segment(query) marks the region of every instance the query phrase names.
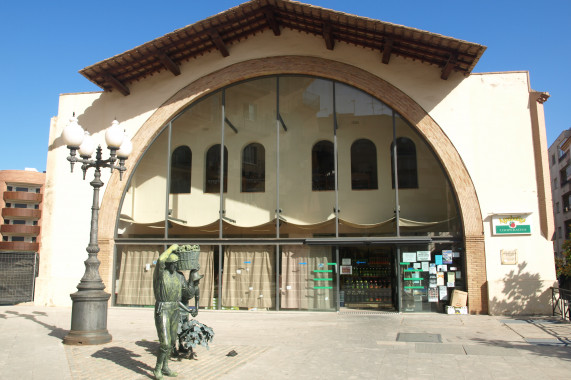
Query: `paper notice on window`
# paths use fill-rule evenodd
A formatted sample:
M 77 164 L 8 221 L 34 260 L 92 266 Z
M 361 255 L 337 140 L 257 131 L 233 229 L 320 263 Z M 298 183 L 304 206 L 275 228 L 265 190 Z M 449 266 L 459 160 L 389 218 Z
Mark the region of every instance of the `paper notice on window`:
M 448 294 L 447 287 L 445 286 L 439 286 L 439 296 L 440 300 L 447 300 L 448 298 Z
M 429 251 L 417 251 L 417 257 L 418 261 L 430 261 L 431 259 L 431 252 Z
M 428 289 L 428 302 L 438 302 L 438 288 L 436 287 L 432 287 Z
M 444 272 L 437 272 L 437 285 L 440 286 L 444 286 L 445 284 L 444 276 Z
M 421 269 L 424 272 L 428 272 L 429 270 L 429 263 L 427 262 L 422 262 Z
M 403 262 L 407 262 L 409 263 L 416 262 L 417 260 L 416 252 L 403 252 Z

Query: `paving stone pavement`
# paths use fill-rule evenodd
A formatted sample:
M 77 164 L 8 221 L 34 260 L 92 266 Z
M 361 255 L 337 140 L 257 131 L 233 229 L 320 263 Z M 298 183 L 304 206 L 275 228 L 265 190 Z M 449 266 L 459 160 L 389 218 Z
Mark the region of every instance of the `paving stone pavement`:
M 214 329 L 215 335 L 209 349 L 197 348 L 198 360 L 172 360 L 170 367 L 179 373 L 178 379 L 323 379 L 551 379 L 567 378 L 571 372 L 571 324 L 545 317 L 514 318 L 486 316 L 429 314 L 379 314 L 353 313 L 201 311 L 197 319 Z M 0 379 L 151 379 L 158 346 L 151 308 L 109 308 L 108 329 L 114 338 L 111 343 L 94 346 L 66 346 L 61 343 L 69 329 L 72 309 L 18 305 L 0 307 Z M 239 355 L 232 357 L 226 355 L 233 350 Z M 399 334 L 406 341 L 397 340 Z

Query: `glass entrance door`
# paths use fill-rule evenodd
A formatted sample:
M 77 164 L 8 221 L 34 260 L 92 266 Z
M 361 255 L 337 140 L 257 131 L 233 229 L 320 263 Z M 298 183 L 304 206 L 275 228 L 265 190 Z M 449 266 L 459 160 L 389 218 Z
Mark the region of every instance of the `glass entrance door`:
M 394 311 L 397 303 L 396 290 L 396 272 L 394 264 L 395 252 L 394 248 L 389 246 L 378 246 L 370 247 L 357 246 L 353 247 L 339 247 L 340 267 L 340 305 L 342 309 L 354 309 Z

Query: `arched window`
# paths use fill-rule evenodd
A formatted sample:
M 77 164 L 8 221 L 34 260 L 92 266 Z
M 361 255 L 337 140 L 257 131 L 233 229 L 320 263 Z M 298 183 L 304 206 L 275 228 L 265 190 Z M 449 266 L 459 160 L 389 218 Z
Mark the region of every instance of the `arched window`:
M 220 190 L 220 144 L 216 144 L 209 148 L 206 155 L 206 162 L 205 193 L 218 193 Z M 224 188 L 223 192 L 227 192 L 227 184 L 228 162 L 228 152 L 226 147 L 224 147 L 224 172 L 223 176 Z
M 253 143 L 248 145 L 243 149 L 242 156 L 242 175 L 241 192 L 265 192 L 265 149 L 260 143 Z
M 414 188 L 418 188 L 417 168 L 416 151 L 414 142 L 408 138 L 404 137 L 400 137 L 396 139 L 397 149 L 396 148 L 397 162 L 398 184 L 399 189 Z M 395 188 L 394 175 L 394 162 L 392 153 L 394 144 L 391 142 L 391 169 L 392 187 Z
M 315 143 L 312 149 L 312 190 L 316 191 L 329 190 L 335 190 L 334 151 L 334 146 L 332 142 L 324 140 Z
M 192 156 L 191 149 L 187 146 L 178 146 L 173 152 L 171 158 L 170 192 L 172 194 L 191 193 L 191 178 Z
M 377 163 L 376 148 L 374 143 L 367 139 L 359 139 L 354 142 L 351 147 L 351 181 L 353 190 L 372 189 L 378 189 L 377 172 Z

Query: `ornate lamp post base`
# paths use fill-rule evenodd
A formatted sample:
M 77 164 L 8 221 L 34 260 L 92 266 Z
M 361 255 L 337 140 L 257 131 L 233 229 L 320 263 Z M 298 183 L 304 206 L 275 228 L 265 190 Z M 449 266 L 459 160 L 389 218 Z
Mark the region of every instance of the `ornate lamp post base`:
M 111 341 L 112 337 L 107 330 L 107 317 L 108 301 L 111 295 L 101 290 L 81 290 L 70 295 L 73 303 L 72 312 L 71 330 L 63 341 L 64 344 L 75 345 L 94 345 L 107 343 Z

